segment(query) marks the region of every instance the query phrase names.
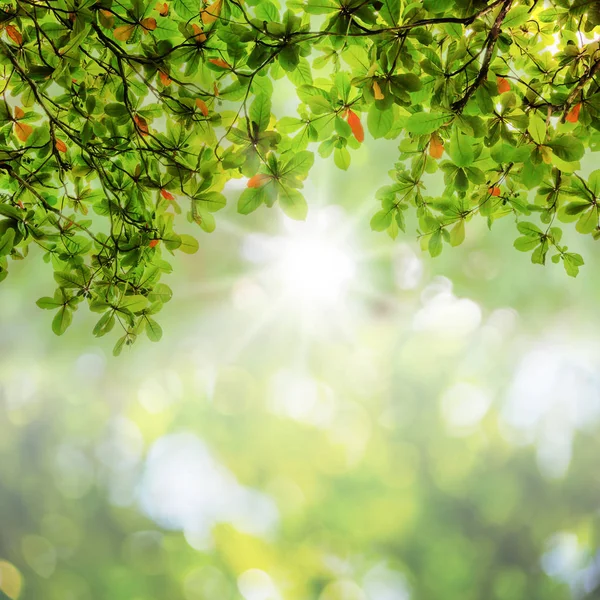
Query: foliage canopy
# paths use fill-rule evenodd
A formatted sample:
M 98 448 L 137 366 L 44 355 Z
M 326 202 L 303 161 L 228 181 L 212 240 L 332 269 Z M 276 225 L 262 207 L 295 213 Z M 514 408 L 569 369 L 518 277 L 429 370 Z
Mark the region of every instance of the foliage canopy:
M 365 127 L 373 138 L 399 139 L 399 156 L 389 184 L 378 190 L 379 208 L 370 226 L 395 238 L 405 227 L 405 210 L 416 211 L 421 245 L 436 257 L 445 243 L 456 247 L 465 237 L 465 223 L 480 214 L 490 225 L 501 216 L 513 216 L 519 233 L 514 246 L 542 265 L 548 254 L 575 277 L 584 259 L 561 244 L 560 223 L 574 223 L 578 232 L 599 238 L 600 169 L 585 178 L 579 171 L 584 153 L 600 149 L 600 45 L 594 39 L 600 25 L 600 3 L 593 0 L 492 0 L 427 0 L 423 2 L 344 0 L 290 0 L 284 8 L 269 0 L 237 0 L 150 2 L 142 0 L 15 0 L 0 9 L 0 62 L 3 80 L 0 107 L 0 167 L 3 190 L 0 205 L 0 280 L 7 276 L 8 258 L 24 258 L 31 243 L 40 246 L 59 286 L 53 296 L 39 299 L 38 306 L 56 311 L 52 326 L 57 335 L 63 334 L 82 300 L 101 315 L 93 334 L 103 336 L 118 323 L 125 333 L 116 344 L 115 354 L 144 332 L 154 341 L 163 334 L 154 317 L 172 293 L 160 278 L 171 269 L 164 252 L 196 252 L 198 240 L 175 231 L 176 214 L 182 213 L 208 233 L 215 229 L 215 213 L 227 203 L 222 188 L 231 178 L 248 177 L 237 208 L 242 215 L 276 203 L 291 218 L 304 219 L 309 208 L 300 190 L 314 160 L 311 146 L 341 169 L 349 169 L 352 151 L 364 141 Z M 284 77 L 297 88 L 298 114 L 278 117 L 272 114 L 272 94 Z M 446 187 L 441 197 L 427 196 L 427 186 L 440 170 Z

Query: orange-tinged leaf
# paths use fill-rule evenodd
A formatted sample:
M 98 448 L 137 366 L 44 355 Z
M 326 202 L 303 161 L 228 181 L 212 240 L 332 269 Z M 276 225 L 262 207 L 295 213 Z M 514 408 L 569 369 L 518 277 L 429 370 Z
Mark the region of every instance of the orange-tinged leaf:
M 157 24 L 156 19 L 152 18 L 153 17 L 150 17 L 142 19 L 140 23 L 144 29 L 149 31 L 153 31 L 157 28 Z
M 385 97 L 381 90 L 381 88 L 378 83 L 377 81 L 373 81 L 373 90 L 374 98 L 377 100 L 383 100 Z
M 134 115 L 134 121 L 139 131 L 142 135 L 147 135 L 149 131 L 148 126 L 146 120 L 142 117 L 138 115 Z
M 215 96 L 219 96 L 219 90 L 216 82 L 213 82 L 213 86 L 214 94 Z
M 488 189 L 489 194 L 492 196 L 493 196 L 497 197 L 501 195 L 501 191 L 499 187 L 497 186 L 493 186 Z
M 164 86 L 167 86 L 171 84 L 171 80 L 169 76 L 165 73 L 163 71 L 159 71 L 159 76 L 161 81 Z
M 26 142 L 29 137 L 32 133 L 33 129 L 29 124 L 16 122 L 14 125 L 14 130 L 16 135 L 21 142 Z
M 151 248 L 155 248 L 160 242 L 160 240 L 156 239 L 154 239 L 149 242 L 149 247 Z
M 206 104 L 203 100 L 198 98 L 195 102 L 197 107 L 202 113 L 205 117 L 208 116 L 209 112 L 208 106 Z
M 6 27 L 6 31 L 8 35 L 17 45 L 21 46 L 23 42 L 23 39 L 21 33 L 12 25 L 7 25 Z
M 201 13 L 201 17 L 204 24 L 210 24 L 216 21 L 220 14 L 222 5 L 222 0 L 217 0 L 211 4 Z
M 228 69 L 231 67 L 230 66 L 226 61 L 221 58 L 211 58 L 213 59 L 209 59 L 209 62 L 219 67 Z
M 498 77 L 497 80 L 498 92 L 501 94 L 510 91 L 511 87 L 509 81 L 506 79 L 502 77 Z
M 116 40 L 121 41 L 128 41 L 132 35 L 135 29 L 135 25 L 122 25 L 114 29 L 113 34 Z
M 566 122 L 574 123 L 578 121 L 581 108 L 581 103 L 578 103 L 571 108 L 567 114 L 565 118 Z
M 23 118 L 25 113 L 24 112 L 22 108 L 17 106 L 17 107 L 14 108 L 14 117 L 15 119 L 19 119 Z
M 168 191 L 164 189 L 161 189 L 160 192 L 161 195 L 164 199 L 169 200 L 171 201 L 175 199 L 175 196 L 171 193 Z
M 65 143 L 61 140 L 56 139 L 58 140 L 55 140 L 55 146 L 56 150 L 60 152 L 65 153 L 67 152 L 67 147 Z
M 100 23 L 104 28 L 113 30 L 114 25 L 114 16 L 110 11 L 106 10 L 99 10 L 99 19 Z
M 352 111 L 353 110 L 348 109 L 347 114 L 347 121 L 351 129 L 354 136 L 359 143 L 362 143 L 364 140 L 364 130 L 360 119 L 357 114 Z
M 206 41 L 207 37 L 201 28 L 196 24 L 192 24 L 192 26 L 194 33 L 194 37 L 197 43 L 202 43 Z
M 429 147 L 429 154 L 432 158 L 436 159 L 440 159 L 442 157 L 444 150 L 444 146 L 443 142 L 436 133 L 431 136 Z
M 160 16 L 164 17 L 168 15 L 169 11 L 169 7 L 167 3 L 166 2 L 160 3 L 162 2 L 157 2 L 155 9 L 159 12 Z
M 248 188 L 258 188 L 265 184 L 267 181 L 271 180 L 271 176 L 264 174 L 256 174 L 248 180 L 247 185 Z

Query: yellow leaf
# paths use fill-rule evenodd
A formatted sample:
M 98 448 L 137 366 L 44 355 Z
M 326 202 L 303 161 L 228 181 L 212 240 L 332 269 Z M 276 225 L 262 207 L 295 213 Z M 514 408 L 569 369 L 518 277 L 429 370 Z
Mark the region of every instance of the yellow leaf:
M 135 29 L 135 25 L 125 25 L 114 28 L 113 34 L 116 40 L 121 41 L 128 41 L 132 35 Z
M 33 128 L 27 124 L 18 122 L 14 124 L 14 130 L 16 135 L 21 142 L 26 142 L 29 137 L 33 131 Z
M 547 164 L 551 164 L 552 162 L 552 155 L 553 157 L 552 151 L 549 147 L 545 146 L 540 146 L 540 151 L 542 155 L 543 162 Z
M 221 11 L 222 5 L 222 0 L 215 0 L 211 5 L 207 6 L 205 10 L 201 12 L 201 17 L 204 24 L 209 24 L 215 22 L 219 16 Z
M 192 26 L 194 33 L 194 37 L 197 43 L 201 43 L 205 42 L 207 38 L 202 29 L 196 24 L 192 24 Z
M 158 2 L 155 7 L 156 8 L 154 9 L 158 11 L 160 15 L 164 17 L 168 15 L 169 9 L 169 5 L 165 2 Z
M 373 81 L 373 88 L 374 98 L 377 100 L 383 100 L 385 96 L 382 92 L 380 87 L 377 81 Z
M 154 31 L 157 27 L 157 23 L 155 18 L 149 17 L 150 18 L 145 18 L 141 20 L 141 24 L 144 29 L 150 31 Z

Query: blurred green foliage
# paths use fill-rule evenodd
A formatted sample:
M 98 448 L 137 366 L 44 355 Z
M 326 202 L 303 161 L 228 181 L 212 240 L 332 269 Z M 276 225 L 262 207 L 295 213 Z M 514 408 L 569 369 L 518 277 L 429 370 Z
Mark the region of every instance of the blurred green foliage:
M 280 279 L 268 280 L 273 265 L 253 262 L 247 244 L 259 234 L 279 244 L 311 226 L 311 221 L 290 233 L 276 217 L 241 219 L 226 211 L 223 230 L 212 239 L 211 251 L 182 259 L 168 282 L 178 299 L 165 307 L 163 344 L 137 346 L 117 360 L 110 357 L 110 342 L 91 345 L 83 327 L 73 328 L 61 339 L 40 335 L 44 314 L 28 301 L 46 287 L 51 275 L 34 261 L 19 263 L 3 286 L 1 319 L 0 482 L 0 589 L 6 598 L 25 600 L 126 600 L 268 600 L 541 599 L 595 598 L 599 481 L 595 475 L 598 452 L 598 348 L 593 336 L 595 279 L 565 280 L 559 272 L 534 270 L 524 254 L 509 262 L 499 259 L 506 236 L 476 231 L 459 250 L 423 263 L 416 248 L 375 236 L 357 215 L 378 177 L 352 182 L 317 169 L 306 188 L 324 213 L 341 197 L 348 211 L 337 213 L 323 236 L 330 240 L 342 231 L 355 256 L 357 274 L 348 289 L 331 305 L 304 304 L 285 294 Z M 386 155 L 367 144 L 356 156 L 376 172 L 386 170 Z
M 317 161 L 304 184 L 311 209 L 306 223 L 293 228 L 274 211 L 257 211 L 241 219 L 231 201 L 222 209 L 221 226 L 194 256 L 174 256 L 172 274 L 164 275 L 175 296 L 162 310 L 162 344 L 140 344 L 113 360 L 112 342 L 87 336 L 97 319 L 80 310 L 60 341 L 50 334 L 46 314 L 32 302 L 55 288 L 52 271 L 39 260 L 15 262 L 0 291 L 0 600 L 24 600 L 481 600 L 561 600 L 600 597 L 598 568 L 600 485 L 595 466 L 600 449 L 600 348 L 597 341 L 598 261 L 591 238 L 566 229 L 563 242 L 587 257 L 589 277 L 566 281 L 563 272 L 531 266 L 528 255 L 510 251 L 514 223 L 500 218 L 490 232 L 482 221 L 471 225 L 461 246 L 430 261 L 413 245 L 371 232 L 368 221 L 377 189 L 394 165 L 398 146 L 390 140 L 366 141 L 354 151 L 349 172 L 333 171 L 327 161 Z M 282 94 L 274 97 L 273 114 L 282 115 L 290 96 L 281 79 Z M 580 163 L 588 175 L 597 165 L 589 154 Z M 414 215 L 407 216 L 408 231 L 419 227 Z M 315 247 L 326 250 L 322 255 L 299 254 Z M 181 233 L 192 235 L 193 224 L 181 224 Z M 229 200 L 238 198 L 240 189 L 226 192 Z M 441 178 L 432 193 L 444 193 Z

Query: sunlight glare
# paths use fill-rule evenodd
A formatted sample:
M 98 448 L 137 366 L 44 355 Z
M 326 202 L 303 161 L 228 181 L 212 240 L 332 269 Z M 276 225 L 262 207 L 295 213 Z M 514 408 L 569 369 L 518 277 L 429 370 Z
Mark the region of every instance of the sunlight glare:
M 282 242 L 282 253 L 277 265 L 278 276 L 287 295 L 304 302 L 325 305 L 332 304 L 343 296 L 355 274 L 355 264 L 349 255 L 339 246 L 329 240 L 312 236 L 288 238 Z
M 276 275 L 285 295 L 305 305 L 316 307 L 327 307 L 342 299 L 355 275 L 356 265 L 351 249 L 347 242 L 347 236 L 338 235 L 339 223 L 343 221 L 343 211 L 337 206 L 312 212 L 306 222 L 293 223 L 288 220 L 285 225 L 288 234 L 278 239 L 278 256 L 275 266 Z

